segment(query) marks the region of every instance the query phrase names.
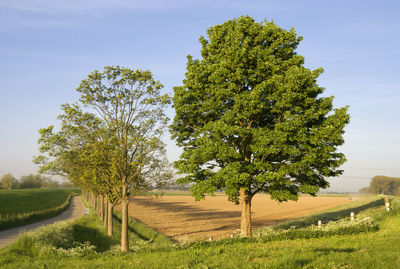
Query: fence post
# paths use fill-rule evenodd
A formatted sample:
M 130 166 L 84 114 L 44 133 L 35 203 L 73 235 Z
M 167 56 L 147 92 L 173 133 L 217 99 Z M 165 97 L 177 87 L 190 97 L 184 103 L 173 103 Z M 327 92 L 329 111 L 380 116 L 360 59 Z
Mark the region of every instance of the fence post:
M 385 203 L 386 211 L 389 212 L 390 210 L 390 202 L 388 197 L 385 197 Z
M 354 221 L 354 212 L 351 212 L 350 217 L 351 217 L 351 221 Z

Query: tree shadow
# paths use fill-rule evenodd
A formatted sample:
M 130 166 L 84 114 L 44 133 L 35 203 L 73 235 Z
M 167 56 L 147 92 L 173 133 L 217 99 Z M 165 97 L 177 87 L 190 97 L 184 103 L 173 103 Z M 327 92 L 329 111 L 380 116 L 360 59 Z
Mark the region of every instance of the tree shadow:
M 224 231 L 228 234 L 235 230 L 240 228 L 240 221 L 241 213 L 239 207 L 237 211 L 225 211 L 214 209 L 207 209 L 201 208 L 195 205 L 188 204 L 185 202 L 168 202 L 150 198 L 146 199 L 140 198 L 142 199 L 133 199 L 130 204 L 130 209 L 134 210 L 135 205 L 148 208 L 151 208 L 157 211 L 161 210 L 166 212 L 175 214 L 184 218 L 184 222 L 180 222 L 178 223 L 174 220 L 170 222 L 169 229 L 175 229 L 186 225 L 187 224 L 192 222 L 207 221 L 206 225 L 200 225 L 192 230 L 173 234 L 169 238 L 180 236 L 217 231 Z M 252 221 L 253 230 L 261 227 L 274 225 L 282 221 L 282 220 L 260 218 L 255 217 Z M 155 230 L 157 230 L 156 225 L 147 224 Z M 286 217 L 283 221 L 288 220 Z
M 73 224 L 73 233 L 74 241 L 76 242 L 83 243 L 88 242 L 96 247 L 96 251 L 101 252 L 103 252 L 107 250 L 113 245 L 117 243 L 111 238 L 103 234 L 96 229 L 87 227 L 79 224 L 75 224 L 74 226 Z
M 189 220 L 198 220 L 200 217 L 202 220 L 206 220 L 218 218 L 227 218 L 240 217 L 241 215 L 240 211 L 223 211 L 212 209 L 202 209 L 192 205 L 189 205 L 184 202 L 164 202 L 166 201 L 160 202 L 155 200 L 147 199 L 149 200 L 141 199 L 137 199 L 133 202 L 142 206 L 151 207 L 159 209 L 170 212 L 178 213 L 184 216 L 189 218 Z
M 332 253 L 330 252 L 345 253 L 351 253 L 356 251 L 356 249 L 352 248 L 338 248 L 329 247 L 325 248 L 319 248 L 312 250 L 315 252 L 323 252 L 325 254 Z
M 294 262 L 295 268 L 301 268 L 305 266 L 311 262 L 313 261 L 310 259 L 296 259 Z
M 146 241 L 151 239 L 142 234 L 133 228 L 129 220 L 128 221 L 128 231 L 132 233 L 140 239 L 142 240 L 146 240 Z M 113 215 L 113 219 L 117 221 L 120 224 L 118 225 L 122 225 L 122 221 L 121 216 L 118 215 L 114 213 Z M 137 221 L 139 221 L 134 218 L 130 216 L 128 217 Z

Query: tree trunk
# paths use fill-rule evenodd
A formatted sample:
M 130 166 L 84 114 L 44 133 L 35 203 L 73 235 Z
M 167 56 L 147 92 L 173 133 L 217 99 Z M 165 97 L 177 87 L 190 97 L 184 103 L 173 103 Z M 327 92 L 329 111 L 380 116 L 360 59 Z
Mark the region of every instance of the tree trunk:
M 239 194 L 240 192 L 241 208 L 241 236 L 246 237 L 250 237 L 252 236 L 251 227 L 251 201 L 252 197 L 249 192 L 242 188 L 240 188 Z
M 108 215 L 107 205 L 108 205 L 106 197 L 104 195 L 103 200 L 103 221 L 104 227 L 107 227 L 107 219 L 108 221 L 107 213 Z
M 94 204 L 94 208 L 97 215 L 98 213 L 98 205 L 97 194 L 94 193 L 93 200 Z
M 128 210 L 129 202 L 128 198 L 123 198 L 122 201 L 121 207 L 122 214 L 121 233 L 121 251 L 123 252 L 127 252 L 129 248 L 128 233 Z
M 107 234 L 108 236 L 112 236 L 113 232 L 113 204 L 109 202 L 108 201 L 108 206 L 107 210 L 108 212 L 107 217 L 108 215 L 107 226 Z
M 99 214 L 99 218 L 102 222 L 103 218 L 103 211 L 104 213 L 103 209 L 104 211 L 103 205 L 104 207 L 103 202 L 103 195 L 101 194 L 99 194 L 98 199 Z

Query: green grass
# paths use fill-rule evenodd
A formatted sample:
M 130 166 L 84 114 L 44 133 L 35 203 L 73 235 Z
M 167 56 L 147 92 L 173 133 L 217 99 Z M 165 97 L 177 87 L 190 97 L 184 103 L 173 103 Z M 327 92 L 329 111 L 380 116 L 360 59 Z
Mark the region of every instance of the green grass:
M 83 201 L 86 206 L 90 208 L 90 213 L 81 218 L 74 223 L 74 228 L 77 232 L 74 238 L 79 242 L 83 243 L 87 241 L 96 246 L 96 249 L 101 252 L 110 249 L 113 245 L 117 245 L 120 243 L 121 225 L 121 213 L 114 210 L 113 219 L 113 236 L 110 238 L 106 236 L 106 230 L 100 222 L 95 212 L 84 199 Z M 145 244 L 150 248 L 169 246 L 173 244 L 173 242 L 169 238 L 131 217 L 129 217 L 128 221 L 129 239 L 130 247 L 135 248 L 137 244 Z M 91 241 L 93 238 L 97 238 L 98 235 L 100 240 Z M 102 240 L 104 240 L 104 244 L 102 244 Z
M 59 206 L 65 201 L 69 194 L 69 192 L 65 190 L 61 189 L 16 189 L 14 190 L 0 190 L 0 214 L 3 215 L 7 214 L 28 212 L 40 210 Z
M 52 217 L 60 213 L 68 207 L 71 195 L 79 194 L 79 190 L 71 189 L 17 189 L 15 190 L 0 190 L 0 230 L 16 227 Z
M 186 246 L 175 245 L 149 248 L 145 246 L 124 255 L 113 248 L 113 239 L 104 238 L 105 231 L 93 213 L 88 215 L 69 226 L 76 228 L 71 229 L 61 227 L 52 229 L 59 235 L 71 234 L 75 237 L 82 239 L 81 243 L 65 252 L 56 251 L 52 248 L 35 246 L 36 242 L 27 236 L 21 238 L 13 245 L 4 250 L 0 250 L 0 268 L 7 268 L 400 268 L 400 221 L 399 208 L 384 216 L 380 223 L 378 231 L 359 234 L 326 236 L 321 238 L 268 241 L 258 238 L 249 239 L 243 238 L 232 238 L 211 242 L 197 242 Z M 46 242 L 61 241 L 71 245 L 71 240 L 58 239 L 49 231 L 38 233 L 38 238 Z M 98 250 L 94 250 L 87 244 L 82 244 L 84 234 Z M 76 230 L 78 223 L 89 230 Z M 108 242 L 108 249 L 100 249 L 96 246 L 106 246 Z
M 324 223 L 331 221 L 335 221 L 346 217 L 350 217 L 350 213 L 353 212 L 357 215 L 359 213 L 367 209 L 375 207 L 384 205 L 384 198 L 376 196 L 369 196 L 363 199 L 350 203 L 341 205 L 307 216 L 283 222 L 275 226 L 275 228 L 280 229 L 287 229 L 293 227 L 300 228 L 309 226 L 313 224 L 316 225 L 320 219 Z

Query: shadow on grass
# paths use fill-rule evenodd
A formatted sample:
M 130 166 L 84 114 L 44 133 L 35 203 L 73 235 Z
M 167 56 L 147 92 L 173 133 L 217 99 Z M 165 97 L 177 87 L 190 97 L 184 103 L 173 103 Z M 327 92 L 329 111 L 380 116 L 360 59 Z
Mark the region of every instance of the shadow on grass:
M 323 252 L 325 254 L 333 252 L 342 253 L 351 253 L 357 251 L 353 248 L 346 248 L 340 249 L 342 248 L 335 248 L 329 247 L 327 248 L 319 248 L 312 250 L 315 252 Z
M 73 225 L 73 234 L 75 241 L 81 243 L 88 242 L 96 247 L 96 251 L 101 252 L 103 252 L 109 249 L 113 245 L 117 243 L 111 238 L 107 236 L 102 233 L 97 229 L 84 226 L 85 225 L 75 224 L 77 225 Z
M 290 221 L 285 222 L 274 227 L 280 229 L 288 229 L 294 226 L 297 228 L 302 228 L 307 227 L 313 224 L 317 224 L 318 220 L 320 220 L 324 223 L 331 221 L 335 221 L 347 217 L 349 217 L 351 212 L 353 212 L 356 214 L 367 209 L 375 207 L 384 205 L 384 198 L 381 198 L 358 206 L 344 209 L 330 212 L 326 212 L 297 219 Z
M 129 232 L 133 233 L 135 236 L 142 240 L 147 240 L 145 241 L 152 239 L 142 234 L 138 231 L 133 228 L 132 225 L 132 221 L 130 218 L 128 221 L 128 228 Z M 113 217 L 113 219 L 119 223 L 120 226 L 122 223 L 121 216 L 114 214 Z
M 130 233 L 130 237 L 134 240 L 140 239 L 138 240 L 152 241 L 156 244 L 161 246 L 165 246 L 170 245 L 174 243 L 170 238 L 146 225 L 133 217 L 129 216 L 128 221 L 128 229 Z M 114 225 L 115 230 L 120 234 L 121 224 L 121 213 L 117 211 L 113 213 L 113 218 L 117 225 Z
M 297 259 L 299 260 L 295 260 L 294 263 L 296 267 L 296 268 L 303 267 L 312 262 L 312 260 L 310 259 Z

